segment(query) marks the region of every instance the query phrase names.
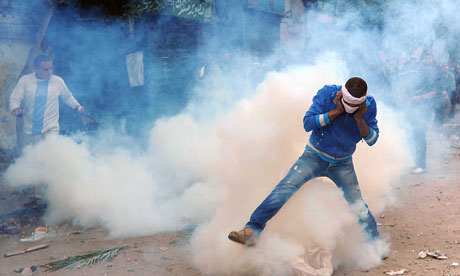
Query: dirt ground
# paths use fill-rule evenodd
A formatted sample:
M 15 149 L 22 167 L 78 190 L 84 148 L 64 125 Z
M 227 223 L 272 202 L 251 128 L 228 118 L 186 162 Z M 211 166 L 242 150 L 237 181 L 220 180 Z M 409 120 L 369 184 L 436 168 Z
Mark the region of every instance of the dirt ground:
M 408 270 L 402 275 L 460 275 L 460 267 L 452 264 L 460 262 L 460 148 L 444 142 L 447 138 L 434 129 L 428 135 L 428 173 L 420 175 L 413 175 L 408 172 L 403 174 L 399 182 L 394 188 L 398 197 L 395 204 L 386 208 L 385 212 L 377 218 L 381 234 L 387 237 L 391 247 L 389 255 L 382 265 L 369 271 L 350 271 L 336 270 L 333 274 L 337 276 L 350 275 L 384 275 L 385 271 Z M 23 227 L 18 235 L 0 235 L 0 275 L 22 275 L 13 271 L 25 267 L 38 266 L 33 275 L 201 275 L 199 271 L 191 265 L 189 240 L 193 230 L 173 233 L 166 233 L 143 237 L 120 239 L 109 239 L 106 229 L 96 228 L 82 230 L 68 223 L 49 229 L 49 237 L 37 242 L 20 242 L 20 238 L 30 236 L 37 224 Z M 111 247 L 128 246 L 112 261 L 74 270 L 63 270 L 55 272 L 46 272 L 42 265 L 69 256 Z M 49 248 L 6 258 L 3 254 L 46 243 Z M 444 260 L 432 258 L 417 259 L 418 253 L 423 250 L 439 250 L 448 257 Z M 0 209 L 10 202 L 22 203 L 19 193 L 17 200 L 5 195 L 6 189 L 0 190 Z

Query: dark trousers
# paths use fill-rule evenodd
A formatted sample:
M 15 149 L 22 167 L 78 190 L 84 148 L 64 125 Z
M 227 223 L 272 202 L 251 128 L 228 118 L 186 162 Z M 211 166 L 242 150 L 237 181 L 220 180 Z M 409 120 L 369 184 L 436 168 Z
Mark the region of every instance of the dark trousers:
M 412 147 L 414 160 L 416 166 L 425 169 L 426 167 L 427 140 L 427 133 L 428 127 L 430 123 L 433 110 L 429 104 L 424 104 L 416 106 L 409 110 L 408 114 L 409 114 L 408 121 L 410 125 L 410 143 L 414 146 Z M 436 120 L 435 124 L 440 124 L 440 122 Z
M 427 138 L 426 140 L 427 132 L 427 126 L 419 125 L 413 127 L 412 134 L 412 138 L 414 145 L 414 157 L 415 165 L 418 167 L 425 169 L 426 167 L 426 162 L 427 142 Z
M 449 97 L 451 104 L 451 108 L 450 112 L 448 116 L 449 119 L 453 119 L 455 115 L 455 108 L 458 101 L 459 90 L 455 90 L 450 93 Z

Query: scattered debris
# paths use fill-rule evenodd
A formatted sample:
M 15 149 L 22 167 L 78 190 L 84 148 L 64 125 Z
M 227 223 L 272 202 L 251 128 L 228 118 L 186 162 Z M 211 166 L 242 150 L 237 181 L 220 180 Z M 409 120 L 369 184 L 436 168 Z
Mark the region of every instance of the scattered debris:
M 420 251 L 418 255 L 419 260 L 420 259 L 423 259 L 427 257 L 427 253 L 424 251 Z
M 290 264 L 291 264 L 295 273 L 294 274 L 298 276 L 328 276 L 333 275 L 332 254 L 324 249 L 320 248 L 314 248 L 304 252 L 304 254 L 298 256 L 290 260 Z
M 15 235 L 19 233 L 20 231 L 19 227 L 16 225 L 11 225 L 13 226 L 8 226 L 4 229 L 4 233 L 8 234 L 9 235 Z
M 31 268 L 29 267 L 28 267 L 24 269 L 21 273 L 22 276 L 32 276 L 33 274 L 33 272 Z
M 30 237 L 20 239 L 21 242 L 28 242 L 39 241 L 43 239 L 47 236 L 48 228 L 46 227 L 40 226 L 42 227 L 37 227 Z
M 431 251 L 420 251 L 418 255 L 419 260 L 420 259 L 423 259 L 427 257 L 428 256 L 432 257 L 432 258 L 444 260 L 449 258 L 439 251 L 429 252 Z
M 386 226 L 393 227 L 396 225 L 394 223 L 384 224 L 386 223 L 381 224 L 383 223 L 377 223 L 377 226 Z
M 16 270 L 13 272 L 20 273 L 21 273 L 26 269 L 28 268 L 21 268 Z M 32 272 L 36 271 L 37 267 L 38 266 L 31 266 L 30 268 Z
M 27 249 L 15 252 L 12 252 L 4 254 L 4 257 L 9 257 L 23 254 L 38 250 L 44 249 L 50 246 L 47 244 L 42 244 L 33 247 L 27 248 Z
M 72 256 L 62 260 L 52 262 L 43 266 L 49 271 L 56 271 L 62 269 L 69 269 L 69 270 L 82 268 L 87 266 L 101 263 L 105 261 L 109 261 L 113 259 L 118 255 L 119 251 L 123 250 L 127 248 L 127 246 L 122 246 L 124 247 L 119 247 L 108 249 L 99 250 L 87 253 L 80 255 Z
M 409 271 L 406 269 L 402 269 L 397 271 L 390 270 L 392 271 L 384 271 L 385 274 L 390 275 L 402 275 L 407 272 Z
M 17 206 L 9 207 L 2 206 L 0 214 L 0 234 L 13 235 L 19 234 L 24 227 L 36 224 L 39 219 L 44 213 L 47 207 L 47 203 L 34 197 L 31 197 L 29 202 L 23 204 L 20 209 L 16 209 Z M 11 194 L 13 196 L 16 194 Z M 17 196 L 20 194 L 15 195 Z

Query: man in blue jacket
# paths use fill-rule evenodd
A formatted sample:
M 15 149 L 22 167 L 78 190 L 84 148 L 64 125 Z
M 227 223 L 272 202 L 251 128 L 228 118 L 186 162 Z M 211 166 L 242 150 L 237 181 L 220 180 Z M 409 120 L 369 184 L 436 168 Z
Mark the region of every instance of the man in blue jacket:
M 367 84 L 362 78 L 354 77 L 348 80 L 344 86 L 326 85 L 314 96 L 313 101 L 303 120 L 305 130 L 312 133 L 303 153 L 287 174 L 264 201 L 258 206 L 251 216 L 249 221 L 243 230 L 230 232 L 228 238 L 233 241 L 250 246 L 254 245 L 257 238 L 267 223 L 281 208 L 294 193 L 306 182 L 316 177 L 327 176 L 343 191 L 345 198 L 350 205 L 361 201 L 363 206 L 358 215 L 359 222 L 368 234 L 371 241 L 378 238 L 379 234 L 375 220 L 362 197 L 352 161 L 352 155 L 356 148 L 356 144 L 363 139 L 370 146 L 374 145 L 378 138 L 379 131 L 376 118 L 376 103 L 373 97 L 367 95 Z

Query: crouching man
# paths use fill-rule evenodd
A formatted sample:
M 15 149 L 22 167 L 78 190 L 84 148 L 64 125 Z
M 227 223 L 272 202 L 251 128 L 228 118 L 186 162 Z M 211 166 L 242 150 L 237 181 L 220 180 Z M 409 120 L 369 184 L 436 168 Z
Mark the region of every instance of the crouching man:
M 287 174 L 268 196 L 256 209 L 252 214 L 244 229 L 230 232 L 228 238 L 233 241 L 250 246 L 254 245 L 258 236 L 263 230 L 268 222 L 303 184 L 316 177 L 328 177 L 342 190 L 346 201 L 351 205 L 361 200 L 366 211 L 364 216 L 361 212 L 358 216 L 359 222 L 369 236 L 369 240 L 378 239 L 379 234 L 375 220 L 363 199 L 353 165 L 352 156 L 355 151 L 357 143 L 364 139 L 368 145 L 373 146 L 378 138 L 379 131 L 376 118 L 377 107 L 374 98 L 367 95 L 367 84 L 362 78 L 354 77 L 348 80 L 344 86 L 326 85 L 314 96 L 313 101 L 303 120 L 305 130 L 312 133 L 303 153 Z

